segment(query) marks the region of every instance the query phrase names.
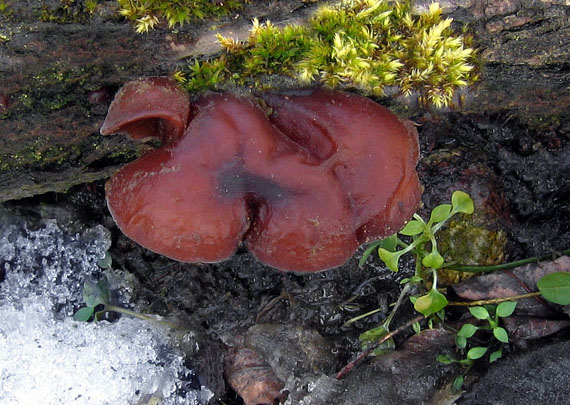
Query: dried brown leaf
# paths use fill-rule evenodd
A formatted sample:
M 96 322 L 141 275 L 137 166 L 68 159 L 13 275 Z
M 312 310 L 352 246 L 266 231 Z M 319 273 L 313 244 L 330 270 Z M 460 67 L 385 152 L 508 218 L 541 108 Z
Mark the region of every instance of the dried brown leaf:
M 284 387 L 283 381 L 279 380 L 271 368 L 265 361 L 265 360 L 254 351 L 241 346 L 237 346 L 230 348 L 226 356 L 225 365 L 225 373 L 228 382 L 232 387 L 244 401 L 246 405 L 271 405 L 283 402 L 287 398 L 287 393 L 280 392 Z

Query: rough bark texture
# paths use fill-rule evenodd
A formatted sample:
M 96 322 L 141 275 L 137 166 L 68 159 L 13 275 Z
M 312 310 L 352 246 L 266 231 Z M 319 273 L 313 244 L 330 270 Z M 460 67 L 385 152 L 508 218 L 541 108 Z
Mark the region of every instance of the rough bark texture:
M 108 177 L 121 164 L 139 155 L 147 146 L 129 142 L 123 137 L 101 137 L 98 131 L 111 96 L 122 83 L 140 76 L 171 74 L 184 56 L 215 53 L 218 49 L 210 27 L 215 24 L 219 30 L 239 36 L 246 35 L 251 17 L 268 17 L 275 22 L 300 22 L 315 5 L 293 0 L 253 3 L 237 14 L 220 20 L 191 24 L 174 33 L 166 28 L 159 28 L 146 35 L 136 34 L 131 26 L 118 18 L 116 1 L 100 1 L 96 12 L 91 17 L 66 15 L 58 0 L 40 2 L 28 1 L 8 2 L 9 7 L 0 17 L 0 149 L 0 201 L 22 198 L 50 191 L 64 191 L 74 185 Z M 464 113 L 495 114 L 520 121 L 541 131 L 570 132 L 570 2 L 566 0 L 472 0 L 468 1 L 450 0 L 441 2 L 446 12 L 459 24 L 468 24 L 480 49 L 483 64 L 481 81 L 468 93 L 465 103 L 457 108 Z M 428 1 L 418 1 L 417 7 L 427 7 Z

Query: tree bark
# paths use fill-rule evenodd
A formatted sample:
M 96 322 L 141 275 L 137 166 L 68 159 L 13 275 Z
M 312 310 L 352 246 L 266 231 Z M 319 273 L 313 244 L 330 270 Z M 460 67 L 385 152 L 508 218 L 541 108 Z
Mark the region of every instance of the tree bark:
M 98 132 L 112 95 L 125 82 L 141 76 L 172 74 L 187 56 L 215 54 L 219 49 L 213 37 L 216 30 L 239 37 L 246 37 L 251 18 L 270 18 L 272 22 L 301 22 L 319 4 L 308 4 L 295 0 L 265 2 L 255 1 L 240 12 L 226 18 L 190 24 L 174 32 L 162 26 L 144 35 L 137 34 L 131 25 L 118 17 L 116 1 L 100 1 L 93 17 L 60 16 L 59 1 L 21 1 L 9 3 L 0 20 L 0 201 L 23 198 L 51 191 L 62 192 L 75 185 L 108 177 L 122 164 L 141 154 L 149 146 L 129 141 L 123 136 L 102 137 Z M 570 0 L 554 0 L 449 0 L 441 2 L 445 13 L 454 18 L 458 26 L 467 24 L 480 52 L 482 64 L 481 80 L 464 97 L 465 101 L 454 108 L 463 113 L 502 115 L 506 119 L 517 120 L 539 131 L 570 133 Z M 425 8 L 430 2 L 417 1 L 416 7 Z

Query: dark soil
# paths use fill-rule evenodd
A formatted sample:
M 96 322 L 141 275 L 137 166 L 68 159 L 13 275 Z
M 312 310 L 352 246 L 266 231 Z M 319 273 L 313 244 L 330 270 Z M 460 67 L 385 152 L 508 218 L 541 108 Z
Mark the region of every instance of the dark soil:
M 412 263 L 403 261 L 405 269 L 396 274 L 384 268 L 375 255 L 360 269 L 357 263 L 362 251 L 341 268 L 309 275 L 278 272 L 259 263 L 245 249 L 240 249 L 232 259 L 218 264 L 187 264 L 176 262 L 145 250 L 125 237 L 114 224 L 106 208 L 103 181 L 76 187 L 65 194 L 53 193 L 27 199 L 4 203 L 21 211 L 33 212 L 37 216 L 60 217 L 61 222 L 72 220 L 89 225 L 102 224 L 112 231 L 113 243 L 111 254 L 115 264 L 133 273 L 141 284 L 134 301 L 146 303 L 149 312 L 172 317 L 203 334 L 202 343 L 212 349 L 202 369 L 218 397 L 228 403 L 234 395 L 225 385 L 221 374 L 222 342 L 244 333 L 253 324 L 271 323 L 312 328 L 327 338 L 336 362 L 336 371 L 359 351 L 358 334 L 378 324 L 388 314 L 388 304 L 395 301 L 400 288 L 399 280 L 411 274 Z M 422 153 L 422 159 L 418 168 L 425 190 L 423 198 L 425 214 L 437 204 L 448 201 L 453 190 L 460 189 L 469 192 L 476 202 L 476 226 L 506 233 L 506 242 L 499 258 L 513 260 L 552 252 L 570 247 L 570 149 L 569 134 L 563 131 L 535 132 L 516 122 L 502 117 L 468 116 L 452 113 L 435 117 L 425 114 L 414 118 L 419 125 Z M 348 327 L 341 326 L 351 318 L 376 308 L 383 308 L 380 312 Z M 412 308 L 406 308 L 396 319 L 394 327 L 413 317 Z M 407 335 L 396 337 L 400 345 Z
M 95 18 L 66 20 L 59 1 L 9 1 L 11 12 L 0 15 L 1 33 L 10 37 L 8 42 L 0 42 L 0 202 L 32 218 L 57 218 L 63 223 L 101 224 L 113 232 L 112 262 L 134 274 L 141 285 L 133 299 L 146 306 L 147 312 L 170 316 L 196 332 L 203 350 L 188 361 L 198 365 L 201 378 L 215 392 L 218 403 L 237 404 L 241 401 L 225 382 L 223 374 L 224 345 L 256 324 L 270 323 L 315 329 L 329 341 L 327 348 L 334 359 L 330 377 L 359 352 L 358 334 L 381 323 L 401 289 L 399 280 L 412 274 L 413 262 L 402 260 L 403 269 L 396 275 L 382 265 L 375 255 L 360 269 L 357 265 L 363 250 L 341 268 L 307 275 L 278 272 L 259 263 L 241 248 L 231 260 L 216 264 L 181 264 L 145 250 L 119 232 L 106 207 L 103 182 L 123 163 L 135 158 L 151 146 L 129 142 L 123 137 L 101 137 L 98 132 L 112 94 L 126 81 L 142 76 L 171 74 L 187 55 L 216 52 L 218 45 L 206 38 L 212 34 L 211 25 L 246 34 L 252 17 L 269 18 L 274 22 L 295 22 L 316 5 L 295 0 L 262 2 L 254 0 L 243 12 L 214 21 L 198 22 L 174 33 L 163 26 L 143 37 L 115 16 L 114 1 L 101 0 Z M 462 225 L 462 259 L 489 264 L 548 254 L 570 247 L 570 58 L 568 37 L 570 8 L 559 1 L 446 1 L 457 24 L 469 24 L 484 62 L 481 81 L 456 112 L 428 112 L 390 101 L 391 108 L 412 118 L 418 125 L 422 154 L 418 170 L 425 189 L 421 214 L 425 217 L 435 205 L 448 201 L 453 190 L 465 190 L 475 199 L 476 213 Z M 371 388 L 360 376 L 375 376 L 374 369 L 361 370 L 344 386 L 343 403 L 354 404 L 380 395 Z M 415 316 L 409 304 L 394 319 L 393 329 Z M 344 328 L 347 320 L 378 307 L 382 311 Z M 437 380 L 426 380 L 441 387 L 452 373 L 439 368 Z M 42 5 L 57 20 L 39 21 Z M 403 403 L 395 389 L 393 397 L 382 397 L 385 403 Z M 398 348 L 412 334 L 396 336 Z M 475 375 L 486 375 L 488 366 L 484 364 Z M 551 339 L 568 340 L 568 335 L 560 334 Z M 466 404 L 483 397 L 469 396 Z M 416 404 L 427 394 L 418 392 Z

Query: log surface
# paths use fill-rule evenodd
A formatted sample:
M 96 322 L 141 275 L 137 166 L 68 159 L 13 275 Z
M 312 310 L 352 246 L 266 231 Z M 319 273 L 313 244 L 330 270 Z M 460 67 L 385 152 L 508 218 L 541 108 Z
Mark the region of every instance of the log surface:
M 174 31 L 162 26 L 145 35 L 136 34 L 131 24 L 118 18 L 116 1 L 101 1 L 94 15 L 82 22 L 42 21 L 42 10 L 57 6 L 57 1 L 15 1 L 0 18 L 0 201 L 23 198 L 51 191 L 64 192 L 74 185 L 107 178 L 122 164 L 137 157 L 149 146 L 128 141 L 124 136 L 102 137 L 98 132 L 112 95 L 125 82 L 141 76 L 168 75 L 185 62 L 185 57 L 201 54 L 214 55 L 219 49 L 213 35 L 217 31 L 245 38 L 252 17 L 267 18 L 276 23 L 301 23 L 316 5 L 294 0 L 266 2 L 254 2 L 238 13 L 213 21 L 202 21 Z M 504 115 L 508 119 L 515 119 L 538 130 L 570 131 L 570 0 L 472 0 L 468 1 L 450 0 L 441 2 L 445 13 L 454 18 L 458 26 L 467 24 L 474 37 L 483 61 L 481 81 L 467 93 L 464 103 L 454 108 L 464 113 Z M 427 7 L 428 1 L 417 1 L 417 8 Z

